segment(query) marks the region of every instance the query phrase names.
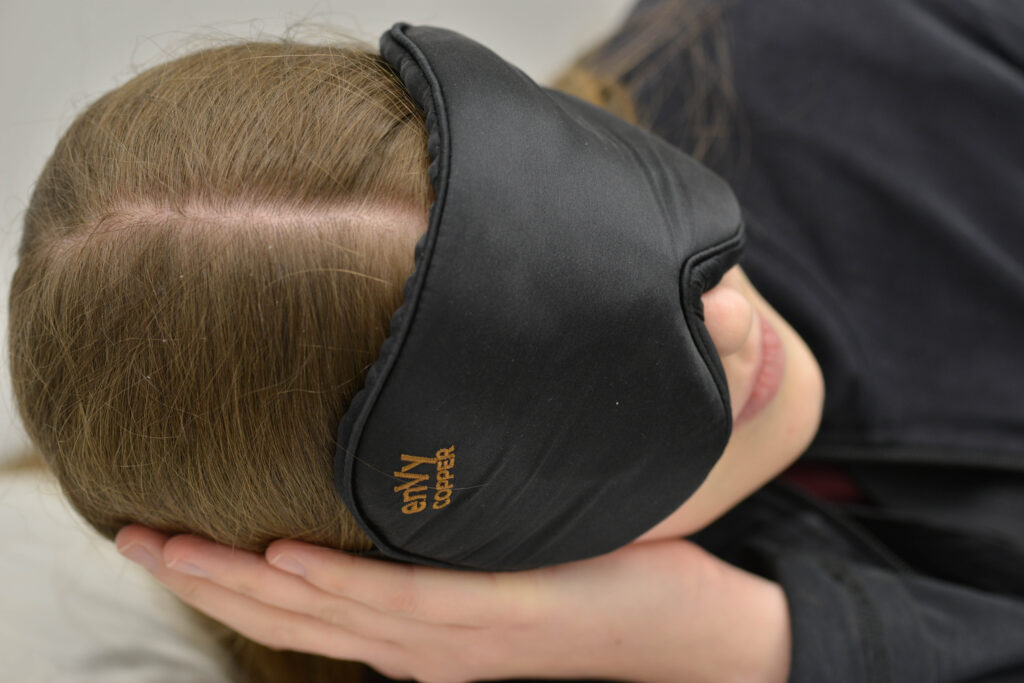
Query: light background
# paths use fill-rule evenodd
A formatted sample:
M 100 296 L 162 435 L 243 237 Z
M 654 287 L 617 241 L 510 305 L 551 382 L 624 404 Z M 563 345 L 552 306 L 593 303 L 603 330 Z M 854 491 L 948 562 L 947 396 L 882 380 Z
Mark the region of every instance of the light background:
M 459 31 L 490 48 L 543 84 L 574 55 L 614 28 L 626 15 L 636 0 L 579 0 L 496 2 L 461 0 L 426 0 L 401 2 L 394 0 L 244 0 L 107 0 L 0 0 L 0 207 L 0 320 L 3 329 L 0 383 L 0 429 L 5 437 L 0 445 L 0 461 L 16 453 L 29 443 L 15 411 L 9 372 L 7 335 L 8 297 L 25 210 L 35 180 L 56 144 L 77 113 L 105 92 L 120 85 L 144 69 L 189 51 L 184 45 L 200 46 L 203 38 L 271 39 L 282 35 L 292 24 L 326 25 L 376 45 L 380 34 L 397 21 L 435 25 Z

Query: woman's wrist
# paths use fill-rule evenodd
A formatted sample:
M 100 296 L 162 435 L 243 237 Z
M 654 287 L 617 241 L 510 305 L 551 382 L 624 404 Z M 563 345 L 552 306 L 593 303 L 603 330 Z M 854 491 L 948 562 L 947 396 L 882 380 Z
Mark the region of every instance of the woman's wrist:
M 644 662 L 643 669 L 647 673 L 639 678 L 644 683 L 677 683 L 681 681 L 706 683 L 786 683 L 790 674 L 792 638 L 788 601 L 780 584 L 720 561 L 715 575 L 698 588 L 699 600 L 708 603 L 695 611 L 705 616 L 698 624 L 687 617 L 695 612 L 691 605 L 677 605 L 667 600 L 661 623 L 651 625 L 673 635 L 669 638 L 656 638 L 670 644 L 656 661 Z M 693 584 L 683 589 L 671 591 L 666 597 L 674 595 L 693 600 Z M 694 576 L 679 572 L 679 581 L 692 581 Z
M 785 593 L 780 584 L 758 577 L 754 577 L 762 584 L 755 590 L 756 596 L 752 598 L 751 620 L 743 627 L 748 648 L 739 650 L 750 657 L 743 657 L 743 664 L 738 671 L 737 681 L 755 681 L 759 683 L 787 683 L 790 674 L 792 639 L 790 613 Z M 759 604 L 755 611 L 753 604 Z

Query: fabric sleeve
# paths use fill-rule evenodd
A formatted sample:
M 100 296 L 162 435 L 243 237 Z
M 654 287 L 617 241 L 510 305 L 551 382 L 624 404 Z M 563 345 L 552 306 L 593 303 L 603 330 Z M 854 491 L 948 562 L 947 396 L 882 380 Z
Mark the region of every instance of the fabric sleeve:
M 1024 600 L 934 579 L 925 575 L 902 573 L 845 559 L 837 555 L 797 552 L 768 559 L 768 574 L 782 585 L 790 608 L 792 631 L 791 683 L 830 681 L 875 683 L 984 681 L 994 683 L 1024 680 Z

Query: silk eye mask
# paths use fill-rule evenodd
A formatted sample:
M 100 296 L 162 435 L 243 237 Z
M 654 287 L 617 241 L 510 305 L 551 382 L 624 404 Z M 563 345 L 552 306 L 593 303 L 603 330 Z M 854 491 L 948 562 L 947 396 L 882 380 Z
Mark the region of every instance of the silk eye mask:
M 495 571 L 527 569 L 597 556 L 627 544 L 675 511 L 700 485 L 725 448 L 733 425 L 725 374 L 703 322 L 700 298 L 739 258 L 745 240 L 739 205 L 725 182 L 678 149 L 651 134 L 577 98 L 541 86 L 484 46 L 448 29 L 399 22 L 382 36 L 379 50 L 426 113 L 430 177 L 435 194 L 427 230 L 415 247 L 415 266 L 378 357 L 338 426 L 333 478 L 338 494 L 385 558 L 440 567 Z

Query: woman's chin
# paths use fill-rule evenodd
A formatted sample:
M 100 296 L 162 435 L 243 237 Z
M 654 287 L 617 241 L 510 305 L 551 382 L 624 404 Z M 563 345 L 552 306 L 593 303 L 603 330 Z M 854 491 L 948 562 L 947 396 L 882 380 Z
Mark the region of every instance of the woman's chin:
M 823 414 L 825 391 L 824 377 L 820 365 L 803 339 L 783 320 L 779 318 L 784 327 L 778 331 L 787 345 L 787 361 L 791 362 L 785 387 L 780 388 L 779 404 L 773 407 L 777 413 L 778 426 L 773 430 L 786 445 L 787 456 L 781 464 L 780 472 L 804 453 L 818 432 Z
M 822 415 L 825 388 L 821 368 L 803 339 L 780 317 L 772 312 L 771 323 L 775 328 L 785 348 L 785 375 L 773 399 L 754 415 L 735 428 L 722 455 L 697 490 L 672 513 L 633 542 L 640 542 L 687 536 L 708 526 L 791 465 L 806 449 L 817 433 Z
M 818 431 L 824 407 L 825 386 L 821 367 L 803 339 L 746 281 L 757 310 L 773 328 L 784 351 L 782 380 L 771 399 L 741 421 L 735 419 L 733 431 L 722 454 L 698 488 L 673 512 L 633 542 L 642 542 L 690 535 L 708 526 L 790 466 L 807 448 Z

